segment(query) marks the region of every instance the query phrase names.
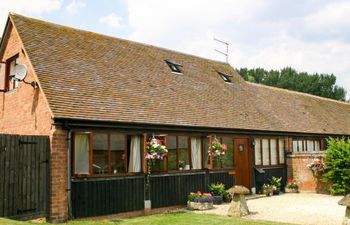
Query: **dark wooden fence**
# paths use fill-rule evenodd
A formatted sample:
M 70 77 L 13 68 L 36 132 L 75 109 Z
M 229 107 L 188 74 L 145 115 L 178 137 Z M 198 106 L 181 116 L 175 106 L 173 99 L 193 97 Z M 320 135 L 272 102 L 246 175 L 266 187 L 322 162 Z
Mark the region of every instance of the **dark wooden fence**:
M 276 178 L 282 177 L 282 181 L 281 186 L 282 184 L 282 191 L 285 187 L 285 185 L 287 181 L 287 171 L 285 166 L 281 167 L 273 168 L 264 168 L 257 170 L 256 169 L 254 170 L 255 176 L 255 181 L 256 191 L 259 192 L 260 192 L 264 183 L 270 183 L 270 179 L 273 177 L 278 177 Z
M 142 174 L 141 176 L 120 177 L 106 178 L 80 179 L 73 179 L 71 188 L 72 216 L 75 218 L 113 214 L 124 212 L 135 211 L 144 209 L 144 192 L 145 178 Z M 208 191 L 207 187 L 210 183 L 217 182 L 221 182 L 230 187 L 234 185 L 234 177 L 228 174 L 228 171 L 202 171 L 198 172 L 186 172 L 171 174 L 151 175 L 151 200 L 152 208 L 157 208 L 178 205 L 185 205 L 189 192 L 202 191 Z
M 0 217 L 19 218 L 27 219 L 25 218 L 45 217 L 48 215 L 49 171 L 49 138 L 44 136 L 32 136 L 4 135 L 0 134 Z
M 132 176 L 128 177 L 99 178 L 86 180 L 73 180 L 71 188 L 72 214 L 74 218 L 112 214 L 131 211 L 142 210 L 144 206 L 144 176 Z

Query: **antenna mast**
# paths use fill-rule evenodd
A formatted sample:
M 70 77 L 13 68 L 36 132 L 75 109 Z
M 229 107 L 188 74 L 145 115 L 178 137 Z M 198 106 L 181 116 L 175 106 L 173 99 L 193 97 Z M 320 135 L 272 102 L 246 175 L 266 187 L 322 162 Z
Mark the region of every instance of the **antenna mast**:
M 228 53 L 229 47 L 229 43 L 226 42 L 218 39 L 216 38 L 214 38 L 214 40 L 222 44 L 226 45 L 226 53 L 216 49 L 214 49 L 215 51 L 225 56 L 226 58 L 226 63 L 228 63 L 228 57 L 229 57 Z

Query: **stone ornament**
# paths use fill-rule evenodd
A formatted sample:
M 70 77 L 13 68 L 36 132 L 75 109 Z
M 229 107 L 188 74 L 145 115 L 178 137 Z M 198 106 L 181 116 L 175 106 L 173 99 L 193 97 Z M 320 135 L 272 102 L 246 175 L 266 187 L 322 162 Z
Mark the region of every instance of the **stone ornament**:
M 231 195 L 232 195 L 232 201 L 231 201 L 229 210 L 227 215 L 231 217 L 240 217 L 244 216 L 249 215 L 249 210 L 246 202 L 245 195 L 250 193 L 249 189 L 245 188 L 247 187 L 241 186 L 235 185 L 235 186 L 231 188 L 228 190 Z
M 345 216 L 343 221 L 342 225 L 350 225 L 350 194 L 349 194 L 345 196 L 338 202 L 339 205 L 346 206 Z

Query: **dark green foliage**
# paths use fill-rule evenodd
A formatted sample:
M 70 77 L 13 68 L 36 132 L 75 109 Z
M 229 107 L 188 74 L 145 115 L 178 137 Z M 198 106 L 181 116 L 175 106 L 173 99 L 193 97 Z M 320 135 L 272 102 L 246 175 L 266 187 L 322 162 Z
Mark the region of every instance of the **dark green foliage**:
M 342 87 L 336 86 L 336 77 L 332 74 L 309 74 L 305 72 L 298 72 L 294 69 L 290 67 L 287 67 L 280 70 L 272 70 L 268 71 L 262 68 L 251 69 L 243 68 L 237 70 L 244 79 L 251 82 L 264 84 L 265 85 L 277 87 L 292 90 L 311 94 L 323 97 L 339 100 L 345 101 L 346 94 L 346 90 Z
M 225 192 L 225 185 L 222 183 L 213 183 L 211 184 L 210 184 L 208 188 L 211 194 L 212 192 L 213 196 L 222 196 Z
M 327 140 L 328 146 L 326 153 L 325 161 L 326 165 L 326 173 L 324 174 L 324 178 L 331 183 L 330 192 L 335 195 L 344 195 L 350 193 L 350 139 L 336 139 L 330 138 Z

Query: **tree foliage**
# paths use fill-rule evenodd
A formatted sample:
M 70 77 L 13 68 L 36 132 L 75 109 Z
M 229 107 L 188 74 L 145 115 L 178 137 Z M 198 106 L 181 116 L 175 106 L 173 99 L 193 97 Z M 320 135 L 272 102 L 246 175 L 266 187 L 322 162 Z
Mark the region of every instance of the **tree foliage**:
M 345 138 L 339 139 L 330 138 L 327 140 L 328 146 L 325 157 L 326 169 L 326 173 L 324 174 L 324 178 L 331 183 L 330 190 L 331 194 L 340 195 L 345 195 L 350 193 L 350 139 L 343 139 Z
M 319 96 L 333 99 L 338 100 L 345 101 L 346 94 L 346 90 L 342 87 L 336 85 L 336 77 L 332 74 L 309 74 L 305 72 L 298 72 L 294 69 L 290 67 L 287 67 L 280 70 L 272 70 L 268 71 L 262 68 L 258 68 L 252 69 L 242 68 L 237 70 L 244 79 L 251 82 L 292 90 L 311 94 Z

